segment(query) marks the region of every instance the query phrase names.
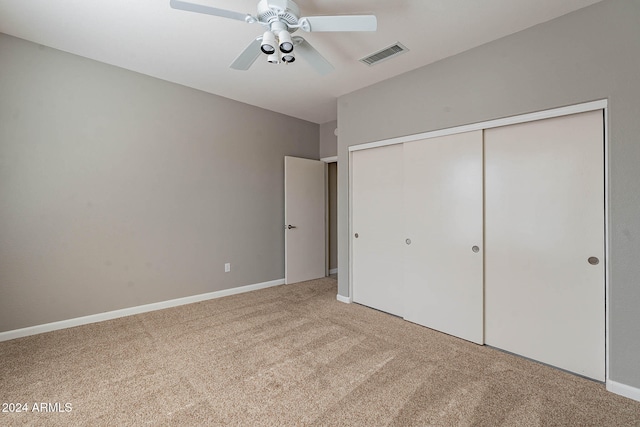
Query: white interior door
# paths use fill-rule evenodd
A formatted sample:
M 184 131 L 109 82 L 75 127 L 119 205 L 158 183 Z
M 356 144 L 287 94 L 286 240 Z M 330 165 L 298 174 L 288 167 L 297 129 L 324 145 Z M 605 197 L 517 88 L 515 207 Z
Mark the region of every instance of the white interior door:
M 587 113 L 485 130 L 485 228 L 485 297 L 486 309 L 485 342 L 490 345 L 602 381 L 605 377 L 604 200 L 603 123 L 602 110 Z
M 288 284 L 325 277 L 325 163 L 318 161 L 286 156 L 285 161 L 285 283 Z
M 404 147 L 404 206 L 405 216 L 404 287 L 405 296 L 404 311 L 405 319 L 479 344 L 483 343 L 483 142 L 482 130 L 406 143 Z
M 400 144 L 353 152 L 351 157 L 352 221 L 351 237 L 352 249 L 352 295 L 355 302 L 396 315 L 403 315 L 402 270 L 403 221 L 402 216 L 403 148 Z

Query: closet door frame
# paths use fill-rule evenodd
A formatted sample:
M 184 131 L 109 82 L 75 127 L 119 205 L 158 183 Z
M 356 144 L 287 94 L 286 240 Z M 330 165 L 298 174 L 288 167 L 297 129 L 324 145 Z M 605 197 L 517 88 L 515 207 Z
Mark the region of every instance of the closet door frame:
M 354 233 L 352 221 L 352 196 L 353 192 L 352 183 L 352 152 L 361 150 L 444 136 L 473 131 L 482 130 L 570 115 L 580 113 L 599 110 L 603 110 L 604 138 L 604 223 L 605 282 L 605 381 L 609 390 L 612 388 L 609 382 L 609 351 L 610 347 L 609 338 L 609 326 L 610 322 L 609 315 L 609 284 L 610 280 L 609 255 L 610 218 L 609 213 L 610 206 L 609 193 L 610 177 L 609 162 L 608 99 L 600 100 L 551 109 L 493 120 L 417 134 L 365 143 L 348 147 L 349 163 L 349 252 L 349 300 L 339 299 L 344 302 L 351 302 L 353 294 L 353 270 L 352 266 L 353 254 L 353 246 L 351 237 Z

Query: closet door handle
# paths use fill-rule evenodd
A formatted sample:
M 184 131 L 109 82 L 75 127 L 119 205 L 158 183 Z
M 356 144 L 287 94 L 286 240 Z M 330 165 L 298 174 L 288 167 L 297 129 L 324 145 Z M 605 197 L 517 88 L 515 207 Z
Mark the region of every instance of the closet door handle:
M 479 247 L 474 245 L 473 247 L 472 245 L 472 250 L 474 253 L 478 253 L 480 249 Z

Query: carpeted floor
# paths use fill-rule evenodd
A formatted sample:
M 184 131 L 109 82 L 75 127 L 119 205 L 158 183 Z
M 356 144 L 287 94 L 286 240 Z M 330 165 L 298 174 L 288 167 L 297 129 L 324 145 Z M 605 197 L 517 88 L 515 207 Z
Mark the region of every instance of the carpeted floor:
M 348 305 L 336 301 L 336 280 L 328 278 L 253 292 L 0 343 L 0 402 L 28 403 L 28 412 L 0 414 L 0 425 L 88 425 L 92 426 L 141 425 L 260 425 L 529 426 L 640 426 L 640 403 L 606 392 L 604 385 L 514 356 L 466 342 L 355 304 Z M 49 412 L 33 412 L 33 405 L 43 403 Z

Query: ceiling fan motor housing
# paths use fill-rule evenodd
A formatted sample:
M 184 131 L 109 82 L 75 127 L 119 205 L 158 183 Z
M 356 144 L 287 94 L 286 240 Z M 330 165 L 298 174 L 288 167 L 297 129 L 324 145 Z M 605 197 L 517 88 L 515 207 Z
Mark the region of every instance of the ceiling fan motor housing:
M 259 22 L 267 24 L 271 24 L 274 22 L 281 22 L 286 24 L 287 30 L 291 33 L 295 32 L 298 28 L 290 28 L 290 26 L 296 26 L 298 23 L 300 14 L 300 10 L 296 3 L 290 0 L 261 0 L 258 4 L 258 10 L 257 17 Z

